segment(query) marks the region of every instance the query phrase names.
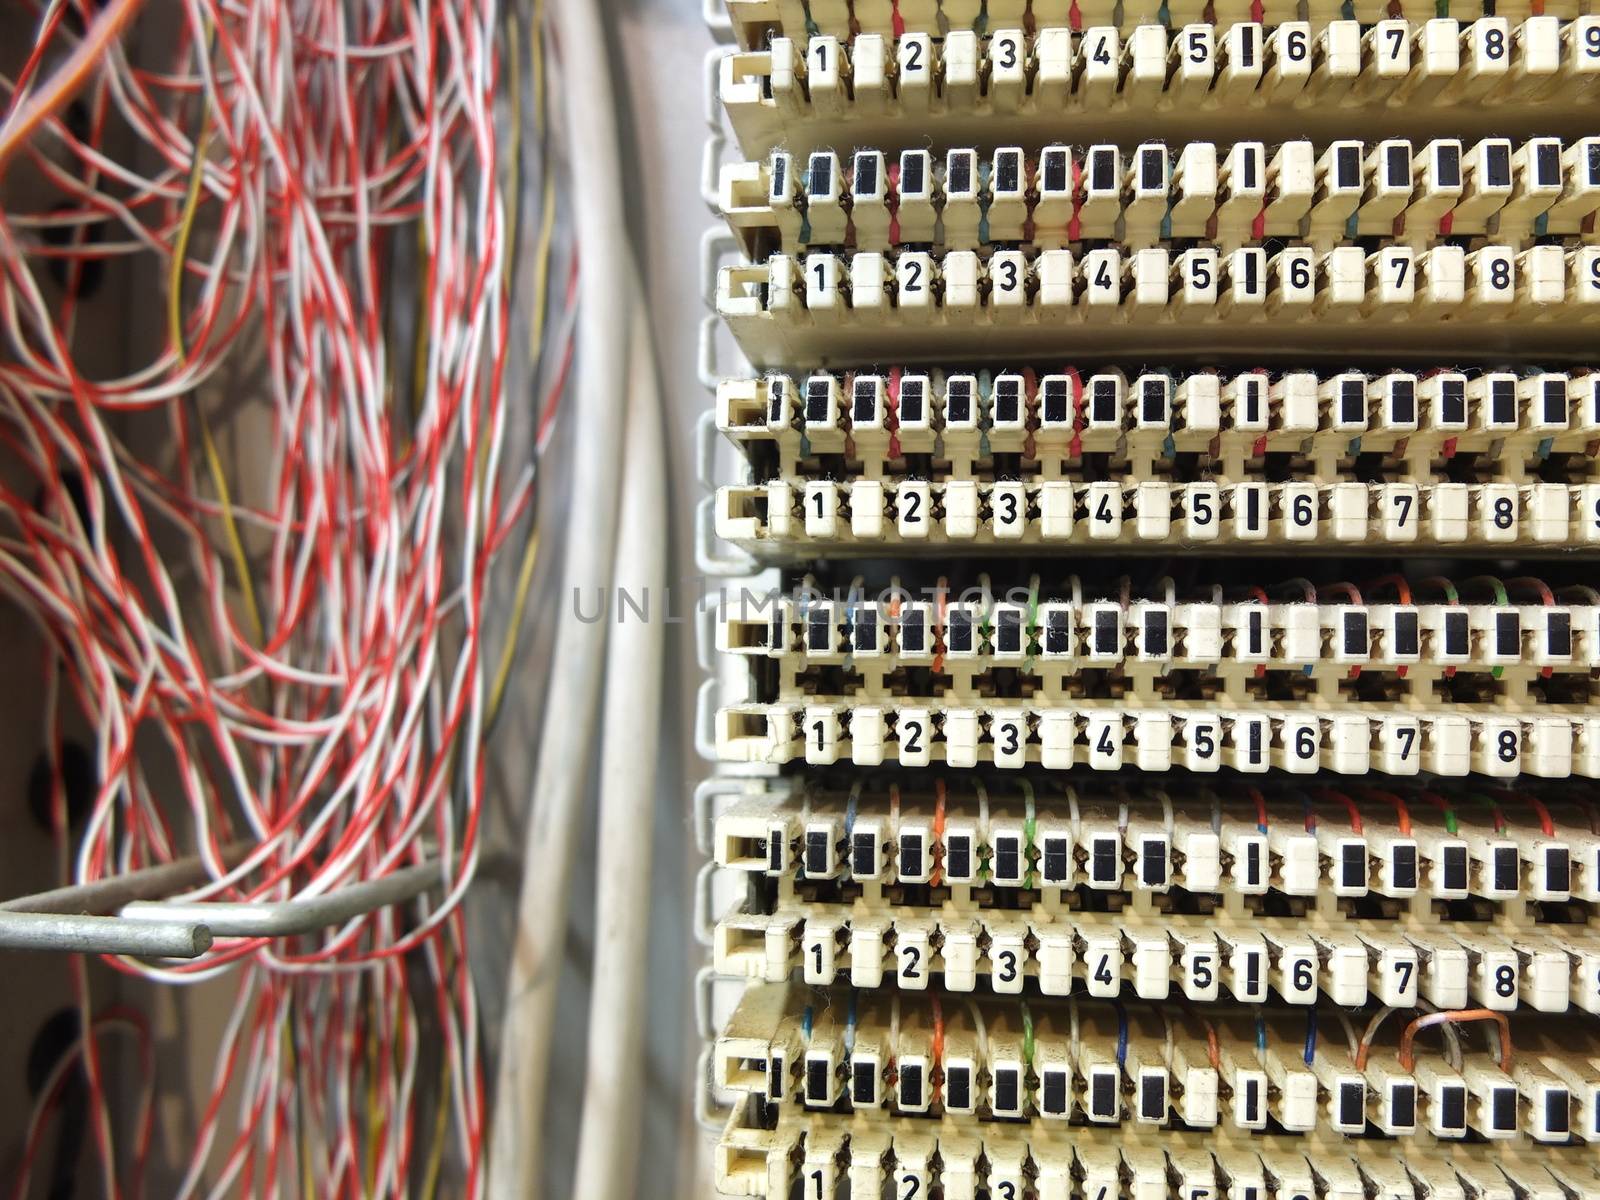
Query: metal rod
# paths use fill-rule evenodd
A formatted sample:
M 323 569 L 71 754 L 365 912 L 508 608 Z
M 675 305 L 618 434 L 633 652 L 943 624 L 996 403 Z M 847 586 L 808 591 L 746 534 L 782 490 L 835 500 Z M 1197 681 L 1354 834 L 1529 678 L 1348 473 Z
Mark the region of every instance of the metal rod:
M 120 916 L 132 922 L 193 922 L 206 926 L 215 936 L 260 937 L 292 936 L 343 923 L 377 909 L 407 901 L 438 885 L 442 877 L 442 862 L 434 860 L 422 865 L 406 868 L 379 879 L 350 885 L 324 896 L 281 902 L 132 902 L 121 907 Z
M 41 914 L 82 914 L 111 915 L 128 902 L 155 899 L 208 882 L 212 876 L 205 860 L 196 855 L 169 863 L 129 872 L 88 883 L 67 886 L 25 896 L 0 901 L 0 912 L 19 912 Z M 243 843 L 231 843 L 219 851 L 222 866 L 230 869 L 245 857 L 249 847 Z
M 62 951 L 104 954 L 123 954 L 150 957 L 196 958 L 212 945 L 213 934 L 205 924 L 179 918 L 135 922 L 109 916 L 0 911 L 0 949 Z

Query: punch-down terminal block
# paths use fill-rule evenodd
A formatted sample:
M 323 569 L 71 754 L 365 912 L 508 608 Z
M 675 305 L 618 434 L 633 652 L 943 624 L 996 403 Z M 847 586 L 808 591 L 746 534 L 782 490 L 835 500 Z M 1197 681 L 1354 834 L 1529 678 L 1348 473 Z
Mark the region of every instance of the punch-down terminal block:
M 715 500 L 718 536 L 765 553 L 909 551 L 967 545 L 988 552 L 1058 545 L 1080 549 L 1166 546 L 1173 538 L 1194 549 L 1260 549 L 1271 545 L 1391 548 L 1435 545 L 1459 551 L 1600 546 L 1600 374 L 1585 366 L 1561 370 L 1147 371 L 1139 375 L 1092 367 L 989 368 L 968 372 L 914 366 L 880 372 L 822 372 L 724 381 L 718 388 L 717 424 L 750 464 L 747 481 L 721 487 Z
M 1269 782 L 1224 793 L 1206 786 L 1173 790 L 955 774 L 930 781 L 809 782 L 796 795 L 744 802 L 715 822 L 716 863 L 750 878 L 748 894 L 715 928 L 718 971 L 757 980 L 877 988 L 1212 1002 L 1363 1005 L 1600 1013 L 1600 937 L 1587 921 L 1600 896 L 1600 838 L 1593 804 L 1570 788 L 1500 790 L 1460 784 L 1302 785 Z
M 1371 126 L 1393 136 L 1590 133 L 1600 67 L 1600 15 L 1524 16 L 1502 13 L 1463 20 L 1444 17 L 1222 24 L 1142 22 L 1125 26 L 1009 25 L 990 20 L 986 34 L 956 28 L 946 34 L 778 36 L 758 49 L 728 54 L 720 65 L 719 95 L 742 150 L 757 158 L 780 146 L 799 152 L 825 144 L 870 145 L 903 138 L 908 124 L 933 143 L 1051 142 L 1090 114 L 1099 137 L 1124 142 L 1153 135 L 1179 142 L 1219 137 L 1309 136 L 1332 140 Z
M 778 778 L 714 821 L 716 865 L 745 886 L 711 933 L 715 970 L 750 984 L 710 1059 L 711 1083 L 732 1105 L 714 1161 L 718 1190 L 738 1195 L 973 1200 L 1600 1200 L 1600 934 L 1600 817 L 1580 777 L 1600 777 L 1600 593 L 1568 551 L 1600 549 L 1600 394 L 1589 348 L 1600 325 L 1599 15 L 1576 3 L 1172 3 L 1035 0 L 727 0 L 739 49 L 720 64 L 721 98 L 744 160 L 722 168 L 718 200 L 746 261 L 718 272 L 716 304 L 756 374 L 719 387 L 717 421 L 749 468 L 716 498 L 716 533 L 784 569 L 785 592 L 760 611 L 722 613 L 717 647 L 744 660 L 713 719 L 719 757 Z M 1087 551 L 1341 553 L 1343 563 L 1255 569 L 1237 556 L 1165 579 Z M 942 561 L 961 546 L 988 567 Z

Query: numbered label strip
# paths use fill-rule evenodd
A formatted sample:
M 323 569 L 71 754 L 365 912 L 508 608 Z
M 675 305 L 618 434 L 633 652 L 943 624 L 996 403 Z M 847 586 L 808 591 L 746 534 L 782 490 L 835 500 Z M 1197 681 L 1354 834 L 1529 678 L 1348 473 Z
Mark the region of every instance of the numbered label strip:
M 863 33 L 889 41 L 902 34 L 927 34 L 940 41 L 947 30 L 958 34 L 971 31 L 984 38 L 987 30 L 1081 28 L 1087 33 L 1109 27 L 1128 37 L 1145 25 L 1163 25 L 1174 37 L 1189 25 L 1209 26 L 1218 42 L 1231 36 L 1233 26 L 1247 22 L 1262 32 L 1305 27 L 1318 32 L 1333 24 L 1353 24 L 1365 29 L 1393 20 L 1417 26 L 1433 18 L 1455 18 L 1469 25 L 1482 16 L 1482 5 L 1429 0 L 1359 0 L 1350 4 L 1321 0 L 1295 6 L 1263 6 L 1253 18 L 1251 5 L 1240 0 L 1210 4 L 1189 0 L 1158 4 L 1150 0 L 1116 3 L 1112 0 L 723 0 L 739 45 L 748 51 L 764 48 L 779 36 L 801 41 L 814 34 L 844 41 Z M 1575 18 L 1582 7 L 1573 0 L 1557 0 L 1536 8 L 1529 0 L 1498 4 L 1498 15 L 1518 25 L 1536 11 L 1565 21 Z
M 953 329 L 987 357 L 1083 352 L 1088 345 L 1099 355 L 1136 352 L 1144 358 L 1203 350 L 1269 359 L 1336 349 L 1411 358 L 1451 351 L 1469 361 L 1571 351 L 1585 324 L 1600 324 L 1600 245 L 1542 245 L 1520 251 L 1513 245 L 1411 247 L 1393 244 L 1370 253 L 1358 246 L 1225 249 L 1205 246 L 1173 253 L 1164 248 L 977 252 L 973 250 L 774 254 L 758 265 L 722 267 L 718 279 L 718 308 L 751 363 L 762 369 L 806 362 L 839 363 L 949 357 Z
M 1600 1013 L 1600 937 L 1583 925 L 1502 928 L 1465 922 L 1416 924 L 1353 919 L 1337 914 L 1279 918 L 1220 912 L 1204 917 L 1152 912 L 1095 913 L 1066 911 L 915 910 L 900 906 L 826 903 L 791 899 L 778 902 L 770 914 L 737 909 L 716 926 L 715 964 L 720 973 L 773 982 L 788 980 L 797 968 L 806 984 L 848 983 L 854 988 L 1066 996 L 1077 990 L 1094 997 L 1312 1005 L 1321 998 L 1346 1007 L 1368 1003 L 1449 1007 Z
M 727 486 L 717 492 L 715 525 L 718 536 L 753 550 L 832 553 L 844 550 L 911 550 L 965 546 L 1004 549 L 1055 545 L 1077 549 L 1128 547 L 1255 550 L 1271 547 L 1434 546 L 1475 552 L 1600 546 L 1600 484 L 1520 483 L 1221 483 L 1014 481 L 809 481 L 800 486 L 776 479 L 763 486 Z
M 1066 768 L 1216 771 L 1227 765 L 1244 773 L 1329 771 L 1338 774 L 1419 774 L 1600 778 L 1600 714 L 1593 706 L 1529 704 L 1519 713 L 1504 699 L 1489 712 L 1464 712 L 1449 703 L 1429 707 L 1351 700 L 1331 712 L 1324 702 L 1238 702 L 1038 699 L 965 705 L 851 702 L 744 704 L 722 708 L 716 715 L 717 752 L 723 762 L 881 765 L 974 767 L 983 764 L 1009 770 L 1036 763 L 1052 770 Z
M 780 803 L 754 802 L 732 808 L 715 822 L 715 859 L 723 868 L 765 875 L 779 883 L 780 894 L 898 905 L 934 904 L 945 887 L 952 903 L 1005 908 L 1019 895 L 1055 914 L 1079 890 L 1078 903 L 1100 903 L 1086 893 L 1114 893 L 1112 908 L 1128 904 L 1147 910 L 1162 896 L 1163 912 L 1209 911 L 1212 899 L 1261 907 L 1267 893 L 1319 901 L 1383 900 L 1376 906 L 1345 906 L 1355 912 L 1433 923 L 1443 913 L 1509 920 L 1523 915 L 1520 903 L 1600 902 L 1600 824 L 1593 801 L 1571 789 L 1512 790 L 1457 784 L 1314 787 L 1279 783 L 1227 793 L 1190 787 L 1176 804 L 1164 790 L 955 777 L 890 785 L 863 781 L 844 791 L 809 782 L 799 796 Z M 1456 903 L 1470 900 L 1511 907 L 1495 910 Z
M 1448 1140 L 1474 1137 L 1529 1144 L 1574 1145 L 1600 1140 L 1600 1049 L 1591 1022 L 1510 1019 L 1492 1052 L 1481 1037 L 1461 1037 L 1454 1052 L 1419 1051 L 1413 1042 L 1417 1014 L 1408 1010 L 1358 1021 L 1372 1035 L 1364 1048 L 1332 1016 L 1216 1006 L 1194 1016 L 1175 1006 L 1111 1003 L 1087 997 L 1029 1003 L 994 997 L 950 1003 L 908 996 L 885 997 L 780 984 L 751 987 L 712 1052 L 717 1085 L 783 1109 L 955 1119 L 963 1126 L 1020 1118 L 1090 1127 L 1126 1125 L 1196 1130 L 1225 1127 L 1244 1135 L 1272 1128 L 1299 1134 L 1329 1133 Z
M 1085 455 L 1095 455 L 1096 471 L 1132 481 L 1158 480 L 1180 469 L 1178 455 L 1195 455 L 1192 470 L 1209 482 L 1260 480 L 1275 455 L 1287 455 L 1304 481 L 1331 482 L 1352 475 L 1359 457 L 1367 480 L 1376 472 L 1396 483 L 1443 483 L 1456 457 L 1471 454 L 1475 467 L 1508 482 L 1547 473 L 1565 459 L 1569 474 L 1593 475 L 1600 445 L 1600 373 L 1588 367 L 1562 371 L 1346 371 L 1144 372 L 1090 368 L 944 370 L 912 367 L 880 373 L 863 371 L 725 380 L 718 387 L 717 427 L 746 454 L 754 483 L 785 482 L 794 490 L 844 477 L 881 480 L 897 517 L 915 482 L 982 477 L 1001 483 L 1006 475 L 1085 484 Z M 1396 520 L 1395 531 L 1403 537 L 1408 520 Z
M 1189 1138 L 1176 1131 L 1156 1140 L 1130 1120 L 1124 1128 L 1036 1120 L 1020 1124 L 932 1122 L 920 1116 L 843 1116 L 791 1107 L 773 1113 L 757 1096 L 738 1102 L 715 1153 L 715 1180 L 721 1194 L 823 1200 L 844 1194 L 914 1200 L 937 1194 L 948 1200 L 1245 1200 L 1363 1200 L 1425 1200 L 1497 1195 L 1590 1197 L 1598 1184 L 1591 1150 L 1580 1145 L 1556 1149 L 1521 1138 L 1497 1142 L 1492 1155 L 1481 1145 L 1461 1146 L 1419 1132 L 1394 1145 L 1343 1137 L 1326 1130 L 1295 1136 L 1236 1130 L 1226 1120 Z M 1439 1108 L 1455 1105 L 1454 1090 L 1441 1092 Z M 1121 1100 L 1135 1112 L 1136 1100 Z
M 740 144 L 750 157 L 762 157 L 776 146 L 887 145 L 930 138 L 948 145 L 992 141 L 997 117 L 1018 143 L 1040 145 L 1090 116 L 1100 137 L 1119 142 L 1149 137 L 1152 124 L 1173 141 L 1216 138 L 1220 128 L 1241 137 L 1307 134 L 1336 138 L 1367 123 L 1396 134 L 1473 129 L 1504 134 L 1516 129 L 1592 131 L 1583 114 L 1600 76 L 1600 19 L 1488 16 L 1473 19 L 1288 21 L 1270 29 L 1254 22 L 1116 26 L 1039 26 L 1035 34 L 997 24 L 991 13 L 988 36 L 955 28 L 946 36 L 776 37 L 765 50 L 730 54 L 722 63 L 719 92 Z
M 846 244 L 867 252 L 907 245 L 940 250 L 1010 247 L 1013 251 L 1083 246 L 1109 239 L 1134 250 L 1177 239 L 1215 241 L 1224 251 L 1266 239 L 1304 240 L 1322 252 L 1351 237 L 1401 237 L 1416 250 L 1443 239 L 1492 236 L 1494 241 L 1523 249 L 1535 235 L 1580 238 L 1600 204 L 1600 137 L 1568 142 L 1546 137 L 1518 143 L 1507 139 L 1361 142 L 1340 139 L 1320 150 L 1310 140 L 1224 145 L 1195 140 L 1170 151 L 1163 142 L 1146 142 L 1125 153 L 1115 145 L 1047 146 L 1035 155 L 1007 145 L 986 155 L 961 147 L 937 157 L 924 149 L 840 153 L 828 148 L 798 156 L 777 150 L 764 162 L 726 165 L 721 180 L 721 208 L 752 259 Z M 995 269 L 1015 270 L 1017 260 L 1006 258 Z

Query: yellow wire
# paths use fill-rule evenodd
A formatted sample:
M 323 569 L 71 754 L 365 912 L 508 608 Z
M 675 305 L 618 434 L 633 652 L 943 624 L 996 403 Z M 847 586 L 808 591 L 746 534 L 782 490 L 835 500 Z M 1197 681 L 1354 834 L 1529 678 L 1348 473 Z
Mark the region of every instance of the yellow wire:
M 202 120 L 180 221 L 175 237 L 169 278 L 168 315 L 169 336 L 181 363 L 187 361 L 188 353 L 182 318 L 182 293 L 188 248 L 197 218 L 205 160 L 212 133 L 212 116 L 208 101 L 202 92 Z M 255 596 L 252 577 L 234 513 L 227 481 L 203 405 L 197 401 L 196 407 L 203 451 L 210 477 L 220 505 L 224 533 L 249 619 L 258 644 L 264 642 L 264 624 Z

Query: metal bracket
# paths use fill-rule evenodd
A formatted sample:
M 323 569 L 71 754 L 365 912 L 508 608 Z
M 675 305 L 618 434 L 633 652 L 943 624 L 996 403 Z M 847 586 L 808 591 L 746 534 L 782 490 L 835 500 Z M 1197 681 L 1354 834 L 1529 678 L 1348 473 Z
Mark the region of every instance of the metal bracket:
M 749 982 L 743 977 L 720 973 L 710 966 L 703 966 L 695 976 L 695 1016 L 698 1035 L 703 1041 L 710 1042 L 715 1038 L 716 1032 L 713 1022 L 712 992 L 718 983 L 736 984 L 742 990 Z
M 712 1047 L 709 1043 L 702 1048 L 696 1064 L 697 1080 L 695 1099 L 695 1119 L 702 1129 L 714 1134 L 723 1133 L 732 1117 L 734 1109 L 732 1105 L 719 1105 L 713 1095 L 714 1083 L 712 1075 Z
M 733 29 L 731 17 L 719 0 L 702 0 L 702 19 L 712 34 L 720 40 L 730 40 L 733 36 Z
M 713 946 L 715 923 L 711 915 L 712 899 L 712 879 L 720 868 L 714 861 L 706 861 L 697 872 L 694 888 L 693 927 L 696 940 L 708 949 Z

